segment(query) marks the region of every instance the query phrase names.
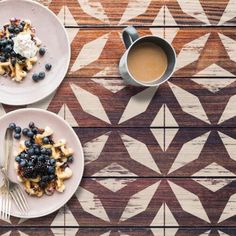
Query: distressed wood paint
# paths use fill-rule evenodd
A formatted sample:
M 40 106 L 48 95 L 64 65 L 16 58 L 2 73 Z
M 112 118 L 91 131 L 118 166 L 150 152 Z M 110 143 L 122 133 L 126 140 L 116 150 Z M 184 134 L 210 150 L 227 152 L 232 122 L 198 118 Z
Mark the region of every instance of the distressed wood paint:
M 232 0 L 196 1 L 186 4 L 185 0 L 170 0 L 155 1 L 123 0 L 118 2 L 77 0 L 43 0 L 42 3 L 49 7 L 66 27 L 72 47 L 72 56 L 69 71 L 66 78 L 56 93 L 39 103 L 28 106 L 47 109 L 61 116 L 73 126 L 84 147 L 86 164 L 85 175 L 80 188 L 66 206 L 51 215 L 38 219 L 24 221 L 14 218 L 9 222 L 0 221 L 0 235 L 60 235 L 122 236 L 132 235 L 157 236 L 215 235 L 220 236 L 235 235 L 236 195 L 235 191 L 236 171 L 235 93 L 235 51 L 235 13 Z M 139 35 L 153 34 L 166 38 L 176 49 L 178 61 L 176 71 L 173 78 L 157 90 L 132 87 L 124 84 L 118 73 L 117 64 L 124 50 L 120 32 L 124 26 L 131 24 L 138 26 Z M 0 105 L 0 115 L 20 107 Z M 145 99 L 140 108 L 140 98 Z M 199 229 L 191 228 L 199 225 Z M 136 106 L 141 109 L 131 109 Z

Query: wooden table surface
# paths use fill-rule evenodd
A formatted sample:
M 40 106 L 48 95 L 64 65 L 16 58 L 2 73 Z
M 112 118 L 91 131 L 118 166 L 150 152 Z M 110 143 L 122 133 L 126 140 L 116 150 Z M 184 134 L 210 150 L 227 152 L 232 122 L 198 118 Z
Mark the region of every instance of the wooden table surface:
M 86 165 L 83 180 L 79 189 L 66 206 L 49 216 L 30 220 L 23 220 L 12 217 L 9 222 L 0 221 L 0 235 L 69 236 L 77 235 L 96 236 L 217 236 L 236 236 L 236 0 L 72 0 L 45 0 L 41 2 L 50 8 L 64 24 L 69 35 L 72 51 L 71 62 L 67 76 L 57 92 L 41 102 L 28 106 L 47 109 L 61 116 L 73 126 L 83 145 Z M 177 68 L 171 80 L 157 88 L 142 88 L 127 86 L 120 77 L 118 71 L 118 62 L 125 49 L 121 39 L 121 31 L 127 25 L 136 25 L 140 35 L 152 34 L 161 36 L 171 42 L 177 52 Z M 18 108 L 0 104 L 0 115 Z

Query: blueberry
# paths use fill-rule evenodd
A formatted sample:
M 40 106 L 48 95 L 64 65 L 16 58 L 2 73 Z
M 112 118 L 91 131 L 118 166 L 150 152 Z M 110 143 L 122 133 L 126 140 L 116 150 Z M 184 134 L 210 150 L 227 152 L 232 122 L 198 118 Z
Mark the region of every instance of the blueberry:
M 39 162 L 40 161 L 44 161 L 45 159 L 46 158 L 42 155 L 38 157 Z
M 49 180 L 53 180 L 55 178 L 55 174 L 54 176 L 53 174 L 49 176 Z
M 31 141 L 29 140 L 25 140 L 25 143 L 24 143 L 27 148 L 31 147 L 32 145 Z
M 36 127 L 32 128 L 31 131 L 35 134 L 39 133 L 38 132 L 38 128 Z
M 50 71 L 52 67 L 52 65 L 48 63 L 45 65 L 45 69 L 48 71 Z
M 40 152 L 41 150 L 41 154 L 46 154 L 47 152 L 46 148 L 41 148 Z
M 46 187 L 46 183 L 42 181 L 39 183 L 39 185 L 41 188 L 45 188 Z
M 32 75 L 32 79 L 34 82 L 38 82 L 39 78 L 39 75 L 35 73 Z
M 52 150 L 48 148 L 46 150 L 46 155 L 51 156 L 52 154 Z
M 48 173 L 50 174 L 54 174 L 55 169 L 53 167 L 49 166 L 47 169 Z
M 12 46 L 11 45 L 7 45 L 4 49 L 4 52 L 11 52 L 12 50 Z
M 41 80 L 45 78 L 45 72 L 41 72 L 38 74 L 38 78 Z
M 5 62 L 6 60 L 7 59 L 3 56 L 0 56 L 0 62 Z
M 15 123 L 11 123 L 10 122 L 9 127 L 11 130 L 15 130 L 16 126 L 16 124 Z
M 23 26 L 22 25 L 18 25 L 18 28 L 20 32 L 23 30 Z
M 21 160 L 20 162 L 20 166 L 23 167 L 26 165 L 26 161 L 25 160 Z
M 21 160 L 20 156 L 17 156 L 15 159 L 15 161 L 19 163 Z
M 27 134 L 27 135 L 29 138 L 33 138 L 34 134 L 32 131 L 28 131 Z
M 51 159 L 50 162 L 51 165 L 54 165 L 56 163 L 55 159 Z
M 25 25 L 25 21 L 21 21 L 20 24 L 20 25 L 24 27 Z
M 15 139 L 19 140 L 21 138 L 21 134 L 17 133 L 15 133 L 14 136 Z
M 29 161 L 28 164 L 28 166 L 33 166 L 33 162 L 31 161 Z
M 36 148 L 40 149 L 40 145 L 37 144 L 33 144 L 32 147 L 36 149 Z
M 9 37 L 11 39 L 16 36 L 14 34 L 10 34 Z
M 31 128 L 31 129 L 35 127 L 34 121 L 33 123 L 32 120 L 29 124 L 29 128 Z
M 29 148 L 28 150 L 28 154 L 31 156 L 32 156 L 36 153 L 35 152 L 34 148 Z
M 34 152 L 36 155 L 40 155 L 40 149 L 38 148 L 34 148 Z
M 4 47 L 7 45 L 7 41 L 8 40 L 4 39 L 0 41 L 0 45 Z
M 17 126 L 15 128 L 15 132 L 19 134 L 21 133 L 21 127 Z
M 12 58 L 13 57 L 16 57 L 16 53 L 12 50 L 10 54 Z
M 21 154 L 20 152 L 20 157 L 21 159 L 25 159 L 25 153 L 23 151 Z
M 42 57 L 44 55 L 46 51 L 45 48 L 41 48 L 39 49 L 39 53 Z
M 44 182 L 47 182 L 49 180 L 49 176 L 47 175 L 43 176 L 42 176 L 41 180 Z
M 17 61 L 16 62 L 16 58 L 12 58 L 11 61 L 12 65 L 15 66 Z
M 11 25 L 8 27 L 8 31 L 11 33 L 14 33 L 14 29 L 15 29 L 13 25 Z
M 22 131 L 23 135 L 27 136 L 27 134 L 29 131 L 29 129 L 28 128 L 24 128 Z
M 45 144 L 49 144 L 50 142 L 49 138 L 48 137 L 44 137 L 42 141 L 44 145 Z
M 14 44 L 13 40 L 12 39 L 8 39 L 7 42 L 8 44 L 13 46 Z
M 73 162 L 74 161 L 74 157 L 72 156 L 71 155 L 68 159 L 68 162 Z
M 14 31 L 17 35 L 20 31 L 20 28 L 19 27 L 15 27 Z

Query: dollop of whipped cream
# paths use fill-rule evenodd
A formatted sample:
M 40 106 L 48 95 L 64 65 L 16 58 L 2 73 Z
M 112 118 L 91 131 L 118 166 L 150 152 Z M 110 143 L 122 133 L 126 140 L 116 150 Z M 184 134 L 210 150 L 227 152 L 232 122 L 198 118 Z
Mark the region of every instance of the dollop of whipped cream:
M 30 33 L 20 33 L 15 37 L 13 38 L 14 44 L 13 51 L 14 49 L 15 53 L 19 54 L 24 57 L 29 58 L 31 58 L 35 56 L 38 50 L 37 46 L 36 46 L 34 41 L 31 38 L 31 37 Z

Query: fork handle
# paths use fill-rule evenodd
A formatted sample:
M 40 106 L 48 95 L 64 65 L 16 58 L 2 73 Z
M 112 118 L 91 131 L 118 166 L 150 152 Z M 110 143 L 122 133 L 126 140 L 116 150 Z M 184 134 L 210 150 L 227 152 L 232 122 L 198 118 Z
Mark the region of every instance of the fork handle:
M 1 167 L 0 169 L 1 173 L 5 176 L 4 177 L 5 184 L 8 184 L 9 182 L 9 178 L 6 172 L 6 169 L 3 167 Z

